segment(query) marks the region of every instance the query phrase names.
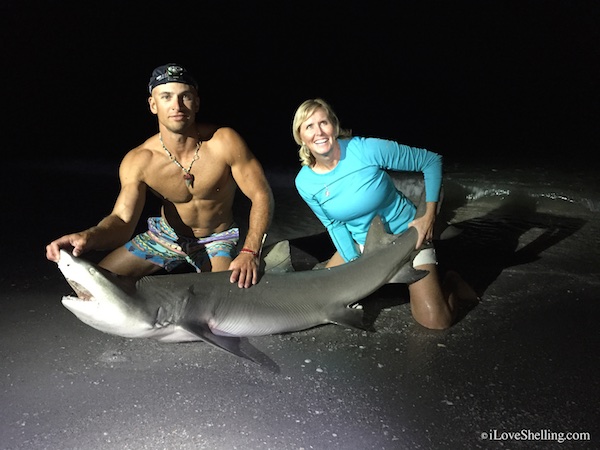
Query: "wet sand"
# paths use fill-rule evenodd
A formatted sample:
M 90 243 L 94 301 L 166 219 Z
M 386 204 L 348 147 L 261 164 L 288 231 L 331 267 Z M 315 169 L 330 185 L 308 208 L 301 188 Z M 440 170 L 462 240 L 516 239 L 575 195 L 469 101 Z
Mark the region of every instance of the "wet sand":
M 44 245 L 54 237 L 91 225 L 109 211 L 118 187 L 115 173 L 69 172 L 44 178 L 47 188 L 26 209 L 14 199 L 6 199 L 8 231 L 2 242 L 5 258 L 1 277 L 3 313 L 1 317 L 0 447 L 4 449 L 333 449 L 594 448 L 598 446 L 600 381 L 598 377 L 600 338 L 596 327 L 600 318 L 598 237 L 600 226 L 595 215 L 571 203 L 529 206 L 526 202 L 503 202 L 500 210 L 488 197 L 466 207 L 447 202 L 449 220 L 464 231 L 454 239 L 440 242 L 437 250 L 448 268 L 459 269 L 482 295 L 482 301 L 449 330 L 433 332 L 414 323 L 402 289 L 386 286 L 364 302 L 377 331 L 370 333 L 330 325 L 290 334 L 250 338 L 247 343 L 269 357 L 274 364 L 261 367 L 203 344 L 166 344 L 107 335 L 85 325 L 60 304 L 60 298 L 71 290 L 54 264 L 44 260 Z M 269 240 L 287 238 L 293 241 L 296 260 L 307 265 L 327 252 L 327 245 L 314 218 L 288 187 L 276 181 L 277 212 Z M 590 432 L 592 441 L 564 442 L 534 440 L 571 432 Z M 27 179 L 8 169 L 2 178 L 6 185 L 28 191 Z M 520 431 L 521 441 L 507 436 Z

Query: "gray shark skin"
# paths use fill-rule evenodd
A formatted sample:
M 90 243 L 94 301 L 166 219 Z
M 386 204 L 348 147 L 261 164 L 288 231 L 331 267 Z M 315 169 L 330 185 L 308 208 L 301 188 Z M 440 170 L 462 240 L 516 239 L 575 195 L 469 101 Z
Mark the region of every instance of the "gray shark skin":
M 386 234 L 380 220 L 376 217 L 371 226 L 363 256 L 354 261 L 334 268 L 310 271 L 264 273 L 258 284 L 244 290 L 229 282 L 230 272 L 216 272 L 147 276 L 135 282 L 117 276 L 87 261 L 62 250 L 58 267 L 78 296 L 64 296 L 61 303 L 82 321 L 99 331 L 128 338 L 152 338 L 162 342 L 204 341 L 233 354 L 251 359 L 239 349 L 239 338 L 293 332 L 331 323 L 365 330 L 363 311 L 349 306 L 371 294 L 391 279 L 405 264 L 411 267 L 418 235 L 414 227 L 399 235 Z M 422 278 L 427 272 L 412 269 L 411 281 Z

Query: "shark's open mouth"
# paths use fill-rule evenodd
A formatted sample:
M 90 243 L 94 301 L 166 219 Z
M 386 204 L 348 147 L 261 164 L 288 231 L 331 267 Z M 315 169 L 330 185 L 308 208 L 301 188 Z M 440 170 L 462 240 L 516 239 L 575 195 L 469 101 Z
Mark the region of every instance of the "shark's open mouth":
M 67 281 L 72 288 L 74 289 L 75 293 L 80 300 L 88 301 L 92 299 L 92 294 L 81 285 L 74 281 L 69 279 L 67 279 Z

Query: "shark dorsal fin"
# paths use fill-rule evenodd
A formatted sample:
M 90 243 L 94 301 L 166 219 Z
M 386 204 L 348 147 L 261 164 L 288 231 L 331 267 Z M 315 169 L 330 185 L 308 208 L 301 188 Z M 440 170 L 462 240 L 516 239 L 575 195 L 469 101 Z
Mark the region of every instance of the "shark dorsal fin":
M 387 232 L 385 225 L 379 216 L 377 214 L 371 222 L 367 235 L 364 252 L 366 254 L 389 245 L 397 236 Z M 421 193 L 420 201 L 418 205 L 415 217 L 419 217 L 423 215 L 426 209 L 425 192 L 424 189 Z
M 386 231 L 385 226 L 379 215 L 376 215 L 371 222 L 367 235 L 364 251 L 365 254 L 381 249 L 390 244 L 396 237 Z

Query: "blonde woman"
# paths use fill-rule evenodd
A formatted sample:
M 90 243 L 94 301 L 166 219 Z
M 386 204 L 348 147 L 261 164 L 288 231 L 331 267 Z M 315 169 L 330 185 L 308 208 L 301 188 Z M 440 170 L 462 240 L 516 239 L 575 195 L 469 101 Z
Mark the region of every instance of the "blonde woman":
M 375 215 L 379 215 L 391 234 L 401 233 L 411 226 L 417 229 L 419 234 L 417 245 L 421 250 L 415 258 L 413 264 L 415 268 L 429 271 L 428 276 L 408 286 L 412 313 L 416 321 L 427 328 L 442 329 L 450 327 L 455 319 L 459 300 L 476 300 L 476 293 L 454 272 L 449 272 L 443 284 L 439 282 L 436 255 L 432 242 L 433 230 L 442 182 L 442 156 L 427 150 L 407 146 L 393 141 L 375 138 L 352 137 L 350 132 L 341 128 L 338 118 L 328 103 L 321 99 L 312 99 L 304 102 L 298 107 L 293 120 L 293 137 L 300 147 L 299 154 L 302 167 L 295 180 L 297 191 L 326 228 L 337 250 L 326 265 L 330 267 L 346 263 L 360 257 L 370 223 Z M 416 206 L 396 188 L 386 170 L 423 172 L 426 195 L 426 213 L 415 219 Z

